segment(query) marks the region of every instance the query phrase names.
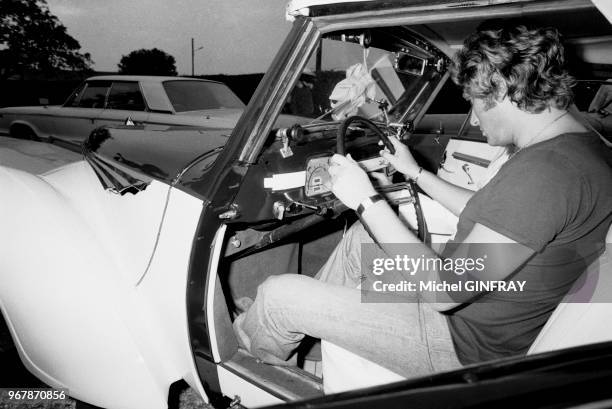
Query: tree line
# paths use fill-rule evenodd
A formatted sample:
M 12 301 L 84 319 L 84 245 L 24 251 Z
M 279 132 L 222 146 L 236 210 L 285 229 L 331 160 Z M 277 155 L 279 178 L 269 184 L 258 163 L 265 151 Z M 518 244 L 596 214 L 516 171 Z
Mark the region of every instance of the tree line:
M 0 79 L 17 78 L 23 79 L 28 73 L 52 77 L 61 72 L 72 71 L 88 73 L 92 71 L 93 62 L 89 53 L 81 51 L 81 47 L 78 41 L 68 33 L 66 28 L 55 15 L 51 14 L 46 0 L 0 0 Z M 122 57 L 118 65 L 118 71 L 122 74 L 157 75 L 177 75 L 175 58 L 158 48 L 136 50 Z

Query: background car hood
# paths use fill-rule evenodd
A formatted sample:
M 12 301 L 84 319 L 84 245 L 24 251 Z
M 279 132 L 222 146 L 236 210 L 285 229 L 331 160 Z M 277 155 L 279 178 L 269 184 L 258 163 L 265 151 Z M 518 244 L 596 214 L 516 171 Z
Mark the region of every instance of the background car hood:
M 204 126 L 214 128 L 223 128 L 228 129 L 233 128 L 244 111 L 241 109 L 215 109 L 181 112 L 176 114 L 177 116 L 190 117 L 196 117 L 205 120 Z M 311 122 L 312 118 L 303 117 L 294 115 L 281 114 L 277 119 L 275 126 L 276 128 L 283 127 L 290 127 L 295 124 L 305 124 Z
M 174 115 L 186 118 L 197 118 L 199 123 L 206 127 L 212 127 L 228 129 L 233 128 L 244 111 L 241 109 L 210 109 L 204 110 L 178 112 Z

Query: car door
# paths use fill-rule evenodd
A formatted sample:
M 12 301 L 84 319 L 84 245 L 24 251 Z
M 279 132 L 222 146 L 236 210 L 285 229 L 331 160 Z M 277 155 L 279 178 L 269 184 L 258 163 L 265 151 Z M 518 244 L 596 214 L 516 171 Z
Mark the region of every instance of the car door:
M 451 183 L 473 191 L 480 189 L 497 171 L 508 156 L 504 147 L 496 147 L 488 145 L 486 138 L 479 129 L 470 124 L 470 104 L 462 98 L 460 90 L 449 80 L 443 87 L 410 138 L 408 142 L 416 159 L 424 168 L 435 173 L 441 178 Z
M 487 144 L 486 139 L 478 128 L 471 126 L 469 122 L 471 113 L 466 113 L 464 117 L 463 125 L 456 134 L 451 135 L 444 154 L 443 160 L 437 173 L 439 177 L 451 183 L 473 191 L 480 189 L 496 174 L 502 164 L 509 158 L 506 147 L 492 146 Z
M 75 143 L 81 143 L 96 126 L 96 120 L 100 115 L 104 108 L 107 95 L 111 85 L 111 81 L 99 80 L 93 80 L 87 82 L 77 95 L 70 98 L 58 112 L 55 121 L 55 137 L 63 141 Z
M 132 123 L 136 125 L 145 123 L 149 117 L 149 113 L 138 81 L 113 81 L 111 85 L 106 103 L 105 108 L 95 120 L 96 127 L 106 125 L 113 126 Z

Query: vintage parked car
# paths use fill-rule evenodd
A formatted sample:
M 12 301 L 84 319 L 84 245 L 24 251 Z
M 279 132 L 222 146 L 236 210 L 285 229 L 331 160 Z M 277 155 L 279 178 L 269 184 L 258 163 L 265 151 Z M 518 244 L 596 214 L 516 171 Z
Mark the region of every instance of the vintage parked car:
M 349 352 L 323 348 L 324 361 L 321 374 L 316 347 L 299 352 L 297 368 L 264 365 L 239 347 L 232 329 L 237 299 L 254 296 L 257 287 L 268 275 L 285 273 L 314 274 L 330 253 L 346 224 L 355 218 L 327 189 L 327 158 L 334 152 L 350 152 L 368 170 L 394 171 L 378 158 L 380 133 L 401 135 L 424 166 L 453 182 L 474 190 L 487 181 L 503 159 L 503 152 L 487 144 L 465 117 L 445 124 L 444 114 L 426 124 L 422 120 L 443 97 L 450 57 L 470 32 L 491 18 L 560 27 L 581 77 L 602 81 L 612 76 L 611 11 L 606 1 L 568 0 L 424 1 L 420 0 L 376 1 L 293 0 L 287 10 L 294 25 L 254 95 L 232 130 L 220 127 L 161 127 L 145 124 L 97 128 L 83 144 L 83 160 L 38 176 L 0 166 L 0 308 L 25 367 L 49 386 L 68 389 L 73 397 L 104 408 L 166 408 L 170 386 L 184 380 L 205 398 L 222 397 L 228 405 L 254 407 L 279 404 L 297 407 L 556 407 L 606 407 L 612 398 L 612 329 L 611 303 L 564 303 L 559 306 L 526 356 L 497 360 L 423 378 L 403 380 Z M 381 188 L 425 240 L 442 241 L 453 225 L 405 181 Z M 295 117 L 290 127 L 276 121 L 304 70 L 313 73 L 310 116 Z M 611 300 L 612 264 L 608 250 L 587 272 L 600 277 L 592 291 L 593 300 Z M 354 111 L 364 120 L 344 119 Z M 348 389 L 359 389 L 337 395 L 324 395 Z
M 179 77 L 107 75 L 89 78 L 74 91 L 62 106 L 9 107 L 0 109 L 0 133 L 22 138 L 54 140 L 81 144 L 94 128 L 105 125 L 112 126 L 126 123 L 160 125 L 179 125 L 232 128 L 244 110 L 244 104 L 225 84 L 213 81 Z

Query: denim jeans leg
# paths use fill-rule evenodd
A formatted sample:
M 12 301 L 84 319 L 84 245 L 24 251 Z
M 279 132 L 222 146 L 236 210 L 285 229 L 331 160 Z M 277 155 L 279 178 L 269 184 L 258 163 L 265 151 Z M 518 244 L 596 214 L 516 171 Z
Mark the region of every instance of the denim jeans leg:
M 361 245 L 365 243 L 373 243 L 373 241 L 361 223 L 356 222 L 347 230 L 327 261 L 321 268 L 315 277 L 317 279 L 324 282 L 340 285 L 351 288 L 357 288 L 361 283 L 362 278 L 361 269 Z M 381 256 L 383 254 L 381 249 Z
M 443 369 L 438 366 L 458 367 L 458 362 L 450 360 L 448 364 L 436 357 L 436 352 L 430 349 L 433 339 L 431 334 L 443 334 L 442 340 L 436 340 L 436 349 L 445 349 L 445 353 L 452 357 L 454 353 L 444 318 L 434 311 L 434 319 L 429 319 L 423 308 L 430 308 L 417 302 L 395 303 L 361 303 L 361 291 L 355 288 L 360 284 L 360 246 L 363 241 L 371 240 L 361 225 L 356 225 L 348 231 L 318 275 L 319 280 L 291 274 L 270 277 L 260 286 L 254 303 L 248 311 L 237 318 L 234 325 L 241 344 L 253 354 L 268 363 L 283 364 L 306 334 L 316 338 L 324 339 L 366 358 L 404 376 L 415 376 L 427 374 Z M 429 328 L 433 325 L 441 328 Z

